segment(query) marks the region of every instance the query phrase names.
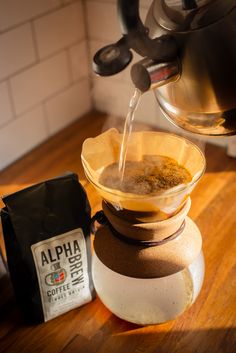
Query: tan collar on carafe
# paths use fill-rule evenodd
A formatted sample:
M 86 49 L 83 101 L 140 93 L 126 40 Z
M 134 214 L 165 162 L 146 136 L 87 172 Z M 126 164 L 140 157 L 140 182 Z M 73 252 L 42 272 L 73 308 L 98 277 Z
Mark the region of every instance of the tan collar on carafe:
M 116 272 L 130 277 L 141 278 L 156 278 L 170 275 L 180 271 L 189 266 L 200 253 L 202 244 L 201 235 L 196 225 L 190 218 L 186 217 L 191 204 L 190 197 L 181 210 L 175 216 L 163 221 L 148 223 L 132 223 L 124 219 L 119 217 L 119 211 L 115 212 L 105 203 L 103 203 L 103 210 L 111 225 L 107 225 L 99 228 L 95 235 L 94 248 L 98 257 L 107 267 Z M 146 246 L 139 241 L 154 242 L 155 246 Z M 124 238 L 132 239 L 134 241 L 132 244 Z M 178 231 L 182 225 L 181 231 Z M 116 235 L 121 234 L 121 237 Z

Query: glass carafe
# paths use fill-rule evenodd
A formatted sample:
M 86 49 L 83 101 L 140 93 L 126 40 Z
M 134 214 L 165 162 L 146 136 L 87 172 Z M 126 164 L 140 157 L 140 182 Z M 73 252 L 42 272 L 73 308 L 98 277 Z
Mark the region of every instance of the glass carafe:
M 142 195 L 136 195 L 107 188 L 99 183 L 99 177 L 104 167 L 119 160 L 119 149 L 122 137 L 116 130 L 112 129 L 93 139 L 86 140 L 83 146 L 82 159 L 85 172 L 89 180 L 95 187 L 103 199 L 103 213 L 101 221 L 101 212 L 97 219 L 102 225 L 98 227 L 95 235 L 92 268 L 94 284 L 98 295 L 106 307 L 119 317 L 133 323 L 144 325 L 161 323 L 174 319 L 183 312 L 194 302 L 200 291 L 203 282 L 204 272 L 204 260 L 202 252 L 202 245 L 201 234 L 195 223 L 187 216 L 191 203 L 189 195 L 202 175 L 205 169 L 205 160 L 201 151 L 193 144 L 185 139 L 171 134 L 152 132 L 143 132 L 133 133 L 127 155 L 127 160 L 138 160 L 143 156 L 149 154 L 165 155 L 175 159 L 189 170 L 193 177 L 192 181 L 158 194 Z

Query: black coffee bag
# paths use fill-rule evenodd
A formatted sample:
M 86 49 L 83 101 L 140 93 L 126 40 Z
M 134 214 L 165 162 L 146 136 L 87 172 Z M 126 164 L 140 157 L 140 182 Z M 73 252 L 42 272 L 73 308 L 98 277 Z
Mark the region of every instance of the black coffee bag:
M 9 269 L 17 301 L 20 305 L 26 318 L 31 321 L 38 322 L 47 321 L 57 316 L 82 305 L 92 300 L 94 293 L 91 275 L 90 210 L 90 206 L 85 192 L 76 174 L 72 173 L 43 182 L 2 198 L 6 206 L 1 212 L 2 225 Z

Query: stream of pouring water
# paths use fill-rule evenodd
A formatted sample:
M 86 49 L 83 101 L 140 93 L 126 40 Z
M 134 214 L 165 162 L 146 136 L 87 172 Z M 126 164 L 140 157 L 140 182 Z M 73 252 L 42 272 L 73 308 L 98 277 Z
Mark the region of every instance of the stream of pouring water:
M 126 118 L 124 127 L 123 136 L 120 153 L 119 162 L 119 168 L 120 180 L 122 181 L 124 176 L 126 157 L 128 149 L 128 145 L 130 137 L 132 130 L 132 126 L 136 109 L 137 109 L 141 96 L 142 92 L 138 89 L 136 88 L 133 95 L 130 100 L 128 113 Z
M 135 112 L 138 106 L 142 93 L 139 89 L 135 88 L 134 94 L 133 95 L 130 100 L 129 105 L 128 114 L 127 114 L 124 126 L 122 142 L 121 144 L 119 160 L 118 169 L 119 174 L 120 182 L 122 182 L 124 177 L 125 168 L 127 152 L 128 150 L 130 137 L 132 132 L 133 122 L 135 114 Z M 194 139 L 191 138 L 195 144 L 199 146 L 202 151 L 204 152 L 205 148 L 205 143 L 202 139 L 198 138 L 194 138 Z M 186 137 L 184 133 L 182 137 Z

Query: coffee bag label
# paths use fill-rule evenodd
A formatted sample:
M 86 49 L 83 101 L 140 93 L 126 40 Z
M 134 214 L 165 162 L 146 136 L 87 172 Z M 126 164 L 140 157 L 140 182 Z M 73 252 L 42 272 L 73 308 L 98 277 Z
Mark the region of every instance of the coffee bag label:
M 32 251 L 37 273 L 44 316 L 44 320 L 47 321 L 70 310 L 89 302 L 92 298 L 89 286 L 88 265 L 85 239 L 82 229 L 78 228 L 71 231 L 37 243 L 31 246 Z

